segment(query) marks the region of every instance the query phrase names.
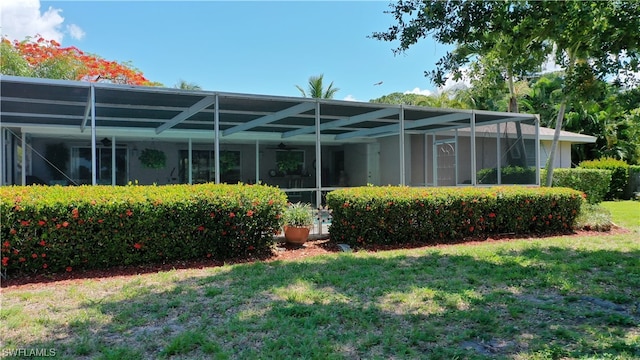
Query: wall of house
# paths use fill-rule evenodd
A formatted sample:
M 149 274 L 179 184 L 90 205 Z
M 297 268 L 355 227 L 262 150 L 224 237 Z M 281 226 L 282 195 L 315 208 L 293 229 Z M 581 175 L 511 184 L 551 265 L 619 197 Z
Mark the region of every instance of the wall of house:
M 379 139 L 380 147 L 380 185 L 399 185 L 401 181 L 400 176 L 400 149 L 398 136 L 390 136 Z M 404 142 L 405 154 L 405 182 L 408 184 L 412 179 L 413 168 L 412 157 L 412 136 L 407 135 Z
M 571 168 L 571 143 L 561 141 L 558 145 L 555 158 L 554 165 L 555 168 Z M 545 167 L 551 151 L 551 146 L 552 142 L 544 140 L 540 142 L 540 151 L 541 167 Z

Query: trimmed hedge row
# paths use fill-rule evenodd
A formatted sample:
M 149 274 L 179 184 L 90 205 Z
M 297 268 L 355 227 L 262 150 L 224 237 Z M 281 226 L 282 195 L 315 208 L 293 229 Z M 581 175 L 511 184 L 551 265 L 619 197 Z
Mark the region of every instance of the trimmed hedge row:
M 141 186 L 114 187 L 110 186 L 50 187 L 44 186 L 0 187 L 0 224 L 2 268 L 11 273 L 55 272 L 94 268 L 209 257 L 219 259 L 225 259 L 265 250 L 270 246 L 274 234 L 281 226 L 280 216 L 286 205 L 286 195 L 280 189 L 264 186 L 201 184 L 197 185 Z
M 585 193 L 587 201 L 592 204 L 596 204 L 602 202 L 609 190 L 612 176 L 610 170 L 577 168 L 558 168 L 553 171 L 553 176 L 552 187 L 568 187 Z M 541 179 L 546 179 L 546 169 L 541 169 Z
M 501 184 L 536 184 L 536 169 L 533 167 L 526 167 L 514 166 L 508 165 L 510 166 L 501 167 Z M 485 168 L 477 172 L 477 182 L 480 184 L 498 184 L 497 173 L 497 168 Z
M 624 161 L 612 158 L 600 158 L 602 159 L 585 161 L 580 162 L 578 167 L 588 169 L 602 169 L 611 171 L 612 175 L 609 192 L 605 196 L 605 200 L 623 199 L 629 178 L 629 165 Z
M 327 204 L 332 210 L 331 239 L 355 246 L 371 244 L 397 244 L 417 242 L 436 242 L 457 241 L 467 237 L 482 237 L 492 234 L 508 233 L 523 234 L 538 234 L 570 231 L 583 201 L 583 194 L 576 190 L 564 188 L 532 188 L 510 187 L 472 188 L 419 188 L 397 187 L 359 187 L 332 191 L 327 196 Z

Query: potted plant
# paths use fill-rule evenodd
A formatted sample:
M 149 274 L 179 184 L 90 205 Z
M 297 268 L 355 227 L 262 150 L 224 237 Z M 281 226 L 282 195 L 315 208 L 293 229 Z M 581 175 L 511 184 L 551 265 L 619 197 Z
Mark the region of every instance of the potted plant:
M 142 165 L 147 168 L 157 169 L 161 169 L 165 167 L 166 163 L 166 156 L 163 151 L 159 150 L 146 148 L 142 152 L 138 159 L 139 159 Z
M 283 214 L 284 229 L 285 241 L 291 244 L 302 245 L 307 241 L 311 227 L 313 226 L 314 220 L 312 208 L 310 204 L 298 202 L 299 203 L 290 204 L 285 210 Z

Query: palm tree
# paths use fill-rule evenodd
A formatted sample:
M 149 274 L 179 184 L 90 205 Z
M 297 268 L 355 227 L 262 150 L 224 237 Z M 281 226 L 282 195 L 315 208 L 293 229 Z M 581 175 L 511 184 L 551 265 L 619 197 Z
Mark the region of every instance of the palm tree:
M 339 90 L 339 88 L 333 87 L 333 82 L 330 83 L 326 90 L 324 89 L 323 84 L 323 74 L 317 76 L 311 76 L 308 81 L 308 88 L 307 92 L 301 87 L 299 85 L 295 85 L 296 87 L 301 93 L 303 97 L 320 98 L 328 99 L 332 99 Z
M 175 88 L 183 90 L 202 90 L 201 86 L 197 85 L 196 83 L 188 82 L 184 80 L 181 79 L 174 87 Z

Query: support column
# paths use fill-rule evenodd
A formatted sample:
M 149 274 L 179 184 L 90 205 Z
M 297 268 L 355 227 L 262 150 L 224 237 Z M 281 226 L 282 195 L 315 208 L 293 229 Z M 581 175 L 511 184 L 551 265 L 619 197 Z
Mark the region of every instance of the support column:
M 404 115 L 404 107 L 401 103 L 400 107 L 399 120 L 399 125 L 400 129 L 399 133 L 400 139 L 399 137 L 400 155 L 400 185 L 403 186 L 406 184 L 405 173 L 405 138 Z
M 21 183 L 24 187 L 26 184 L 27 162 L 27 134 L 23 131 L 21 136 L 22 148 L 22 154 L 21 163 L 22 167 L 21 172 Z
M 498 123 L 497 125 L 496 123 L 497 129 L 496 141 L 497 153 L 497 167 L 496 165 L 497 173 L 497 184 L 501 184 L 502 183 L 501 176 L 501 150 L 500 127 L 500 123 Z
M 192 138 L 189 138 L 188 141 L 188 184 L 190 184 L 190 186 L 193 182 L 192 174 L 193 176 L 192 169 Z
M 112 144 L 111 153 L 112 161 L 111 166 L 112 170 L 111 175 L 111 182 L 112 186 L 116 186 L 116 172 L 117 168 L 116 163 L 116 137 L 112 135 Z
M 471 129 L 471 137 L 470 141 L 471 151 L 471 182 L 473 186 L 477 186 L 477 181 L 476 166 L 477 168 L 476 159 L 476 140 L 475 115 L 475 111 L 472 111 L 471 119 L 470 123 Z
M 535 130 L 535 153 L 536 175 L 536 185 L 540 186 L 541 185 L 540 176 L 540 170 L 542 165 L 540 161 L 540 144 L 539 135 L 540 119 L 540 115 L 536 113 L 534 122 Z
M 97 185 L 97 176 L 96 170 L 97 172 L 96 151 L 96 129 L 95 106 L 95 88 L 92 83 L 91 88 L 91 100 L 90 98 L 91 104 L 91 177 L 92 185 Z
M 321 169 L 322 169 L 321 156 L 321 144 L 320 140 L 321 136 L 320 121 L 320 104 L 319 100 L 316 100 L 315 109 L 315 124 L 316 142 L 315 147 L 316 167 L 315 171 L 316 179 L 316 200 L 317 208 L 320 208 L 322 203 L 322 186 L 321 182 L 322 178 Z M 319 223 L 319 233 L 322 234 L 322 225 L 320 220 Z
M 220 155 L 220 140 L 219 117 L 219 96 L 216 92 L 215 98 L 214 117 L 214 125 L 215 141 L 214 145 L 215 155 L 215 183 L 218 184 L 220 183 L 220 161 L 219 163 Z
M 454 158 L 455 164 L 454 171 L 455 183 L 457 187 L 459 183 L 459 175 L 458 177 L 459 171 L 459 145 L 458 147 L 459 141 L 459 136 L 458 129 L 455 129 L 454 138 Z

